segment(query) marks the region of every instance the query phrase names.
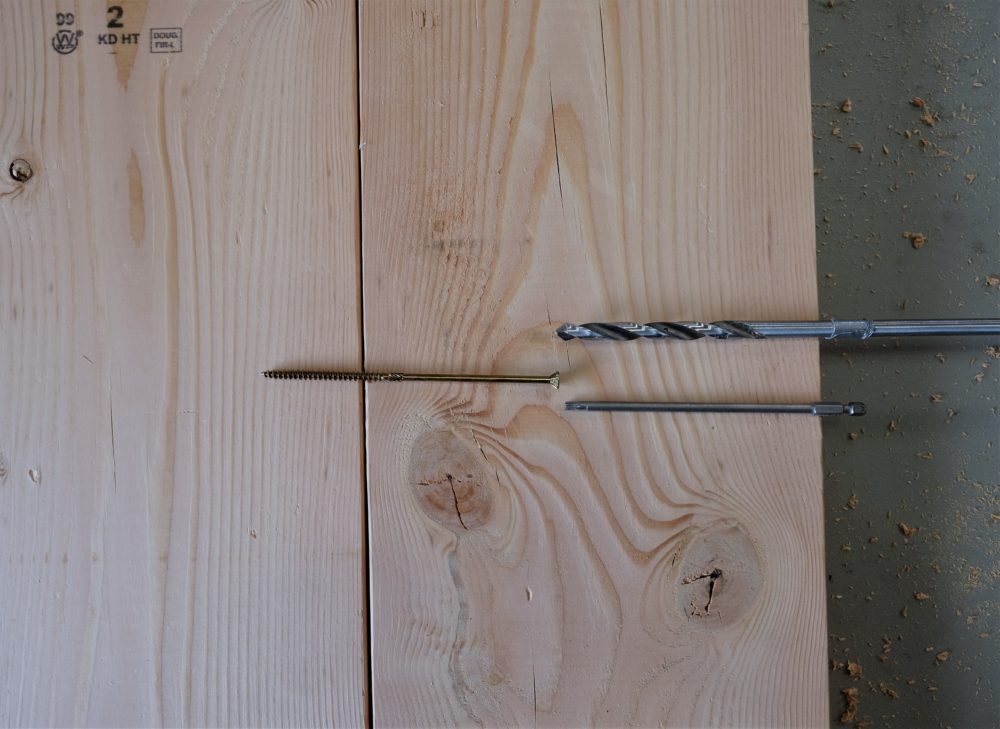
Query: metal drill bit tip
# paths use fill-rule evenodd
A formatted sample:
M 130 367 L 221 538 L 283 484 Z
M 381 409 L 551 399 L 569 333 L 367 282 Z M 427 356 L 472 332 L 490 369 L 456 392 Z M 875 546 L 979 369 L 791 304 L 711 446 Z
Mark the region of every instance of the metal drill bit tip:
M 547 376 L 497 375 L 451 374 L 423 374 L 331 371 L 301 370 L 266 370 L 260 373 L 264 378 L 290 380 L 326 380 L 376 382 L 389 381 L 437 381 L 491 383 L 525 383 L 548 384 L 557 389 L 560 383 L 560 373 L 555 372 Z
M 707 337 L 718 339 L 743 338 L 755 339 L 770 338 L 812 338 L 864 340 L 873 337 L 984 335 L 1000 336 L 1000 319 L 860 320 L 842 320 L 832 319 L 825 321 L 742 321 L 726 320 L 707 323 L 701 322 L 653 322 L 641 324 L 632 322 L 569 324 L 562 325 L 555 331 L 561 339 L 596 339 L 625 341 L 643 338 L 692 340 Z
M 666 412 L 709 413 L 760 413 L 783 414 L 803 414 L 819 416 L 847 415 L 852 416 L 863 416 L 866 412 L 866 406 L 860 402 L 839 403 L 835 402 L 826 402 L 794 404 L 746 403 L 700 403 L 654 402 L 594 401 L 568 401 L 565 405 L 567 410 L 609 412 Z

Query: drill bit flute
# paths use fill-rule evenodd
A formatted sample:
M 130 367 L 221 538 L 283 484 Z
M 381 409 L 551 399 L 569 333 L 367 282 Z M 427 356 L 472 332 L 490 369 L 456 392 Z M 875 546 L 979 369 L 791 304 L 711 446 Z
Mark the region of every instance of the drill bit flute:
M 825 321 L 747 321 L 725 320 L 708 323 L 698 322 L 654 322 L 642 324 L 629 322 L 611 323 L 563 324 L 555 331 L 561 339 L 595 339 L 625 341 L 643 338 L 691 340 L 707 337 L 718 339 L 742 338 L 751 339 L 778 338 L 812 338 L 865 340 L 874 337 L 982 335 L 1000 336 L 1000 319 L 860 320 L 844 320 L 832 319 Z

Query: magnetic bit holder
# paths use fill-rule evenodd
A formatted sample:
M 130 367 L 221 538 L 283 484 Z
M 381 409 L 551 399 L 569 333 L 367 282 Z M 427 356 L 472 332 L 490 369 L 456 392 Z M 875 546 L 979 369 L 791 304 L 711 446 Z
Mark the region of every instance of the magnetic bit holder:
M 555 372 L 546 376 L 501 375 L 446 374 L 431 373 L 427 374 L 331 371 L 320 370 L 265 370 L 259 374 L 269 379 L 296 380 L 354 381 L 363 382 L 436 381 L 459 382 L 494 383 L 548 384 L 557 389 L 560 383 L 560 372 Z
M 1000 335 L 1000 319 L 948 319 L 902 320 L 832 319 L 819 321 L 750 321 L 726 320 L 711 322 L 661 322 L 639 323 L 631 322 L 564 324 L 555 331 L 562 340 L 589 339 L 625 341 L 639 339 L 666 339 L 693 340 L 707 337 L 717 339 L 813 338 L 865 340 L 874 337 Z
M 833 416 L 838 415 L 861 416 L 866 413 L 866 406 L 860 402 L 824 402 L 797 404 L 767 403 L 693 403 L 669 402 L 596 401 L 569 401 L 565 403 L 566 410 L 577 411 L 620 412 L 668 412 L 691 413 L 759 413 L 782 414 L 804 414 L 818 416 Z

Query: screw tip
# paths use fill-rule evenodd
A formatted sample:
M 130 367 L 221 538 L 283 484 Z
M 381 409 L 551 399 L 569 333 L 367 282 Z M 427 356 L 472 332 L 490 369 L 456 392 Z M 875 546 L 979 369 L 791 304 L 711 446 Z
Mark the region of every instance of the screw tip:
M 549 376 L 549 381 L 553 388 L 558 389 L 560 385 L 560 372 L 556 372 Z

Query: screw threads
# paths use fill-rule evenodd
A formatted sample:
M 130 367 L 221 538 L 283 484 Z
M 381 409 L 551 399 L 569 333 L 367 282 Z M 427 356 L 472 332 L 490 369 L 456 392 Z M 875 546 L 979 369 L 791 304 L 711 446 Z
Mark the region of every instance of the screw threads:
M 365 381 L 366 382 L 403 380 L 402 374 L 394 373 L 348 372 L 293 370 L 268 370 L 261 373 L 265 378 L 287 380 Z

